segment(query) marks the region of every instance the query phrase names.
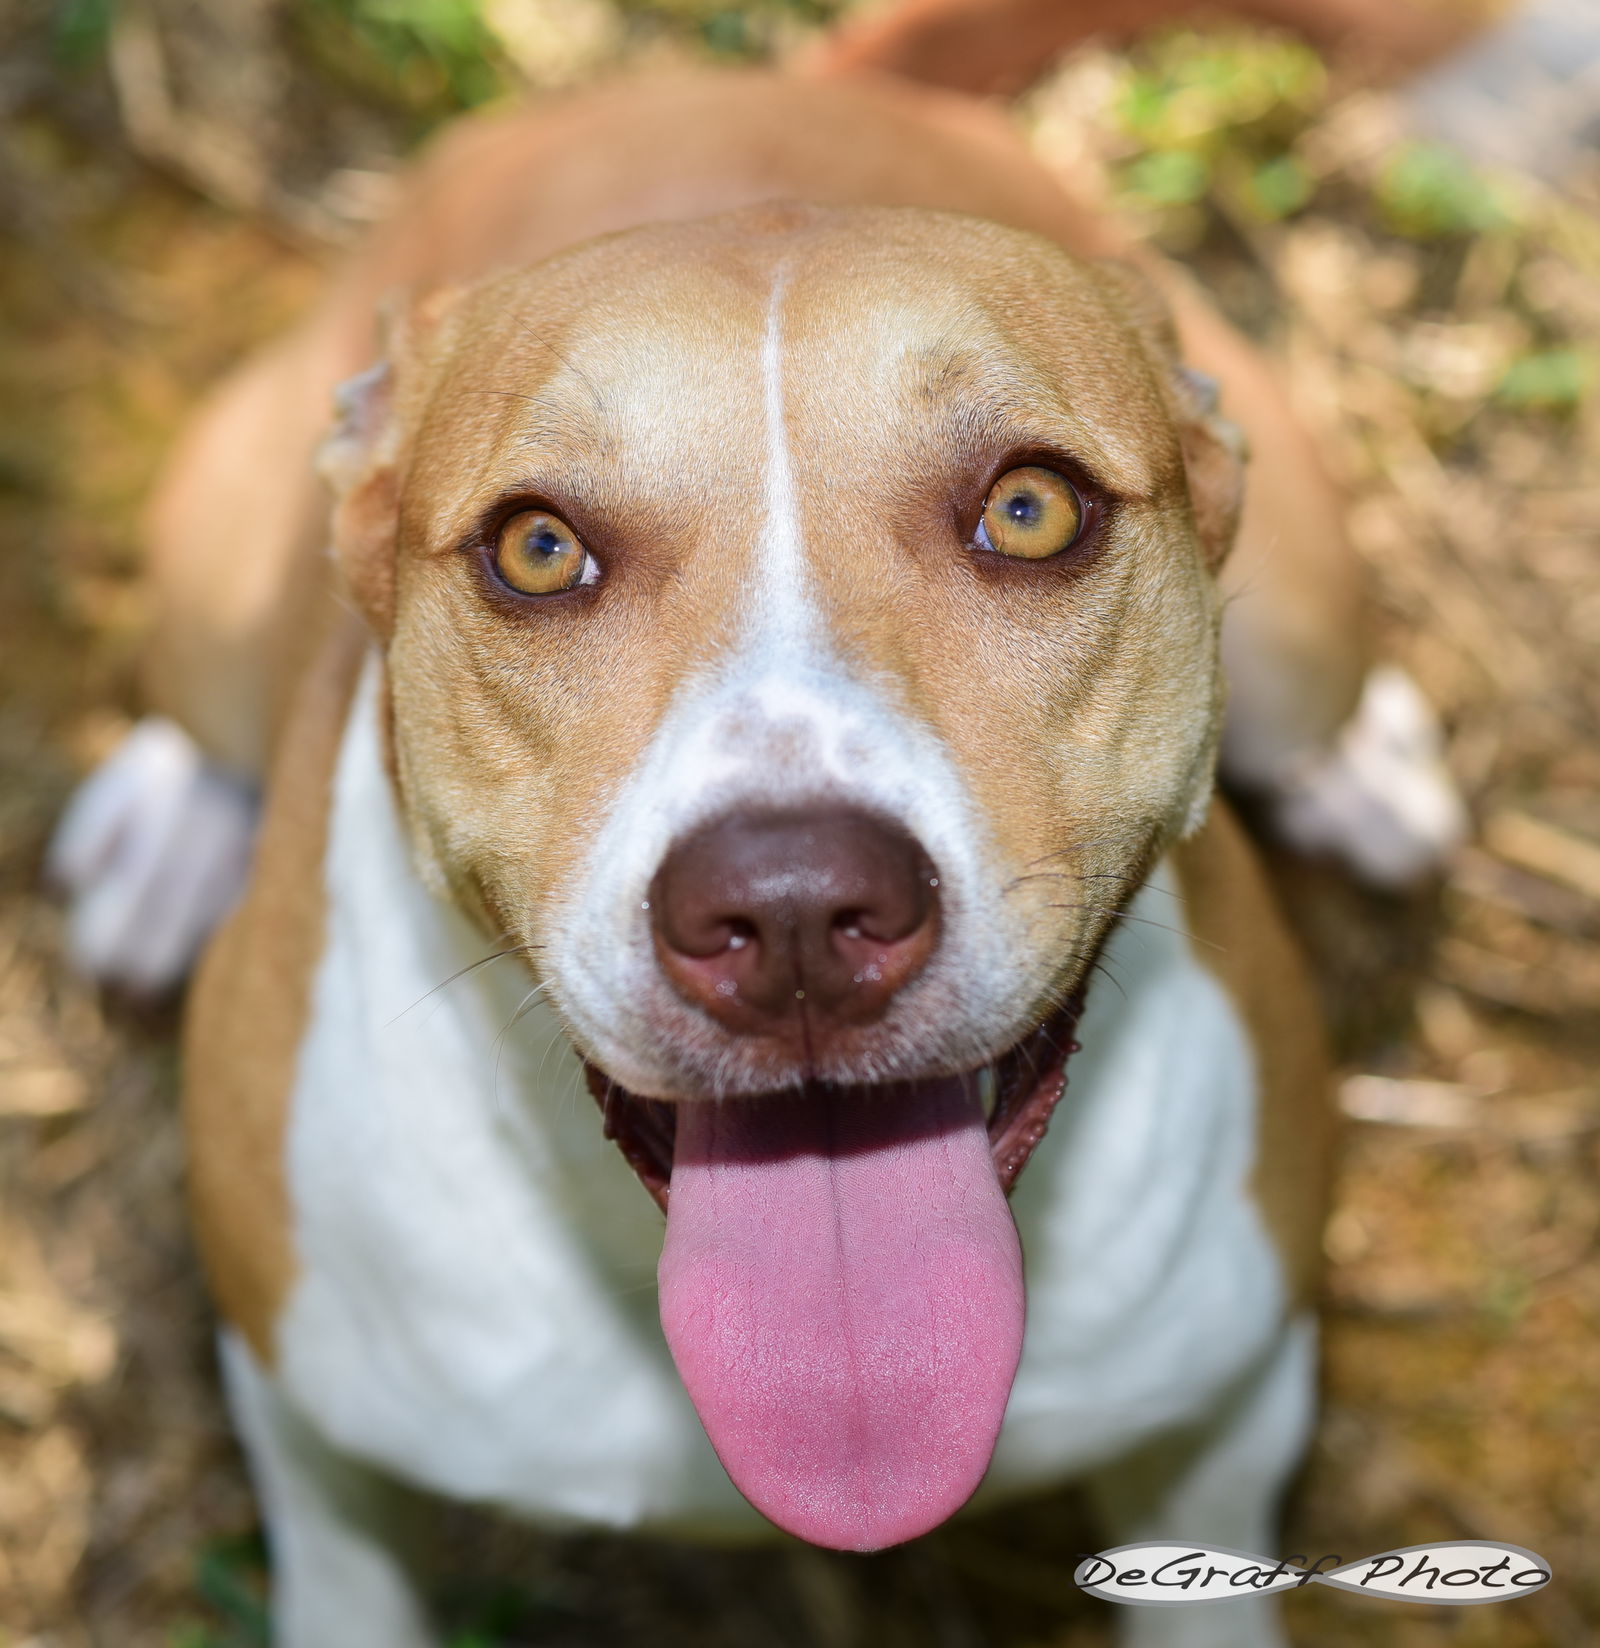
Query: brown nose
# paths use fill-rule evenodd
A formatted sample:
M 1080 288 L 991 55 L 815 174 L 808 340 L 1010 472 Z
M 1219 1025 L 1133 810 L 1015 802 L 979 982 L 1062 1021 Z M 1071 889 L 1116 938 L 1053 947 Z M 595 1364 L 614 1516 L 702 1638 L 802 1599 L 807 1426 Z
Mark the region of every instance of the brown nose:
M 937 939 L 938 873 L 914 839 L 899 827 L 857 809 L 833 808 L 793 812 L 731 815 L 684 838 L 667 853 L 650 889 L 650 909 L 659 964 L 681 995 L 739 1034 L 762 1034 L 803 1025 L 814 1031 L 873 1022 L 925 964 Z

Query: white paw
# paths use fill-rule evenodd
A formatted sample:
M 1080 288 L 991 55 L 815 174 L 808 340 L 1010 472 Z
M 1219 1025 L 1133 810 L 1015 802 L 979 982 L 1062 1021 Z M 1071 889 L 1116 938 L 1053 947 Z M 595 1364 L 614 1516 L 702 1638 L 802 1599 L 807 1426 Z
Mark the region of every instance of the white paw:
M 1273 820 L 1286 842 L 1305 853 L 1334 853 L 1371 885 L 1394 889 L 1406 887 L 1437 870 L 1467 833 L 1467 812 L 1443 760 L 1443 740 L 1435 714 L 1410 676 L 1394 666 L 1382 666 L 1369 673 L 1357 711 L 1341 731 L 1333 751 L 1278 786 Z
M 69 952 L 76 967 L 93 978 L 145 995 L 158 994 L 182 980 L 206 937 L 234 903 L 246 880 L 256 817 L 255 801 L 241 786 L 209 765 L 189 736 L 168 719 L 144 718 L 109 758 L 79 787 L 55 832 L 46 860 L 46 874 L 70 895 Z

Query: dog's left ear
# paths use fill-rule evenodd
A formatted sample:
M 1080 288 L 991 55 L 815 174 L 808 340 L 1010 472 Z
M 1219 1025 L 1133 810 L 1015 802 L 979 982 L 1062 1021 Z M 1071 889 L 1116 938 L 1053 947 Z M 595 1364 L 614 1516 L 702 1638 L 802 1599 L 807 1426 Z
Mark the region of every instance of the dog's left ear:
M 460 292 L 453 288 L 436 291 L 415 304 L 396 294 L 380 311 L 380 354 L 376 364 L 340 385 L 334 393 L 334 424 L 318 448 L 316 464 L 333 493 L 332 549 L 348 589 L 379 638 L 386 641 L 393 628 L 401 482 L 407 423 L 405 401 L 416 395 L 427 372 L 427 347 L 440 321 L 453 306 Z
M 1219 388 L 1216 380 L 1184 365 L 1170 310 L 1153 281 L 1135 265 L 1115 260 L 1099 267 L 1141 337 L 1160 378 L 1163 394 L 1178 430 L 1198 536 L 1207 563 L 1214 571 L 1221 565 L 1233 543 L 1242 507 L 1247 444 L 1243 430 L 1219 412 Z

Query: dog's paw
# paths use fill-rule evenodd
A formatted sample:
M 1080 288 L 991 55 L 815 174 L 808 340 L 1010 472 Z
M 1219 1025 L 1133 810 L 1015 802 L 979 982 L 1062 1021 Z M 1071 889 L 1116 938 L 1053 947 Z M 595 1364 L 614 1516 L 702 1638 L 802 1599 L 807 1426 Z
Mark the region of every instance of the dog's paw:
M 1303 768 L 1278 788 L 1272 802 L 1272 821 L 1287 844 L 1307 854 L 1328 853 L 1341 858 L 1363 881 L 1381 888 L 1400 890 L 1436 872 L 1467 833 L 1467 811 L 1443 760 L 1443 739 L 1435 714 L 1410 676 L 1394 666 L 1382 666 L 1369 673 L 1357 711 L 1342 730 L 1330 755 Z
M 257 808 L 247 790 L 209 765 L 194 742 L 171 721 L 152 716 L 141 721 L 114 752 L 78 789 L 58 826 L 46 858 L 46 875 L 69 896 L 69 950 L 73 963 L 86 975 L 142 996 L 157 996 L 182 980 L 203 942 L 240 894 L 247 874 Z

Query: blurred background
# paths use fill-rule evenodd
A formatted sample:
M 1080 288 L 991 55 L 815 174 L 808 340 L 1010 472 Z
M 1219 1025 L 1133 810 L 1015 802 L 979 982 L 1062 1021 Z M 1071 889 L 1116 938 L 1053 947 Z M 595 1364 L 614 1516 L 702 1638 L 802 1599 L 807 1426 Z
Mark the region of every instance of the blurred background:
M 1600 878 L 1600 29 L 1592 0 L 1552 0 L 1423 83 L 1378 91 L 1293 39 L 1225 26 L 1077 53 L 1011 107 L 1039 155 L 1197 273 L 1227 313 L 1277 358 L 1347 497 L 1389 654 L 1410 668 L 1440 708 L 1477 830 L 1439 888 L 1403 901 L 1358 893 L 1331 870 L 1277 863 L 1282 894 L 1318 962 L 1340 1044 L 1348 1141 L 1327 1252 L 1326 1414 L 1283 1549 L 1356 1556 L 1447 1535 L 1512 1540 L 1544 1554 L 1558 1575 L 1548 1591 L 1500 1608 L 1409 1608 L 1313 1588 L 1286 1603 L 1301 1643 L 1522 1648 L 1600 1641 Z M 444 119 L 644 65 L 785 58 L 838 15 L 831 0 L 7 0 L 0 4 L 0 1644 L 7 1648 L 265 1648 L 264 1566 L 250 1498 L 216 1398 L 206 1309 L 185 1230 L 175 1106 L 175 1013 L 103 1001 L 64 968 L 60 914 L 38 890 L 42 846 L 68 792 L 137 714 L 131 671 L 145 619 L 139 502 L 185 411 L 230 362 L 299 313 L 342 248 L 386 208 L 397 166 Z M 1071 1555 L 1089 1535 L 1067 1497 L 965 1524 L 876 1559 L 835 1558 L 795 1547 L 738 1556 L 603 1539 L 510 1541 L 464 1521 L 450 1556 L 453 1648 L 522 1644 L 759 1648 L 1073 1648 L 1107 1641 L 1105 1613 L 1073 1591 Z

